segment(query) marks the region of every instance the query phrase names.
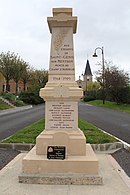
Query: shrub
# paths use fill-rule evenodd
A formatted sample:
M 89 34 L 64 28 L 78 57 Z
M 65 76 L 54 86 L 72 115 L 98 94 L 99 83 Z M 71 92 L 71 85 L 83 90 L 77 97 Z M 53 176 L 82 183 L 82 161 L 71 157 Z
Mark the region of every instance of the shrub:
M 4 93 L 3 92 L 2 97 L 10 101 L 14 101 L 16 98 L 16 96 L 14 94 L 10 93 Z
M 86 96 L 85 98 L 84 96 L 84 101 L 87 102 L 95 100 L 95 98 L 91 96 Z
M 85 103 L 86 102 L 96 100 L 96 90 L 90 90 L 86 92 L 86 96 L 84 98 Z
M 32 92 L 21 92 L 19 96 L 19 99 L 23 101 L 24 103 L 29 104 L 35 105 L 40 104 L 44 102 L 42 98 L 36 93 Z
M 16 100 L 15 103 L 16 108 L 17 107 L 23 106 L 27 105 L 21 100 Z

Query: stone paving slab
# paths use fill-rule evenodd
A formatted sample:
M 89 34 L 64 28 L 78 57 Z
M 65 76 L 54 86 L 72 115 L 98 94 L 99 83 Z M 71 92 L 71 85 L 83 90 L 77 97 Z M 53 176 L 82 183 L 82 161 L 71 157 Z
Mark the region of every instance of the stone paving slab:
M 98 186 L 96 185 L 52 185 L 30 184 L 24 184 L 18 183 L 18 175 L 21 173 L 22 159 L 26 154 L 25 153 L 21 153 L 12 161 L 4 168 L 0 171 L 0 195 L 37 195 L 41 194 L 48 195 L 80 195 L 111 195 L 129 195 L 130 193 L 130 189 L 126 183 L 125 179 L 127 179 L 127 183 L 129 183 L 130 182 L 130 178 L 126 178 L 124 174 L 124 179 L 122 178 L 118 172 L 117 168 L 112 163 L 112 161 L 116 161 L 112 158 L 111 160 L 109 159 L 110 155 L 106 154 L 97 154 L 97 158 L 99 159 L 100 169 L 100 174 L 102 174 L 103 180 L 103 185 Z

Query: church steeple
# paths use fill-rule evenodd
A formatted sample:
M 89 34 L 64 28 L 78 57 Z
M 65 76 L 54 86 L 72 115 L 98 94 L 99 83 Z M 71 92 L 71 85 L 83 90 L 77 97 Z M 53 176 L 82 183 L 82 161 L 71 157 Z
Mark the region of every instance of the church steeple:
M 88 83 L 92 82 L 92 75 L 93 77 L 91 70 L 89 61 L 87 58 L 87 61 L 85 69 L 84 76 L 83 74 L 84 81 L 86 84 L 87 86 L 87 82 Z
M 77 79 L 77 83 L 79 87 L 83 89 L 84 93 L 84 95 L 87 89 L 88 84 L 91 83 L 92 83 L 93 78 L 91 77 L 93 77 L 92 72 L 90 66 L 89 60 L 87 58 L 87 61 L 84 74 L 82 74 L 83 78 L 83 80 L 80 79 L 80 76 L 78 81 Z
M 86 67 L 85 70 L 84 75 L 88 76 L 92 76 L 91 68 L 90 67 L 89 60 L 87 59 Z

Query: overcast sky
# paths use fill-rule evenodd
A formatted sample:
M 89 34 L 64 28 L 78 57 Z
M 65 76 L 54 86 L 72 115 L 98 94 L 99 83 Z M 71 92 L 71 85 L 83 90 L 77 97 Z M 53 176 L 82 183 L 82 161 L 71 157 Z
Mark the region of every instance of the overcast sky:
M 116 65 L 130 73 L 130 0 L 0 0 L 0 52 L 4 51 L 5 52 L 9 51 L 17 53 L 27 62 L 36 69 L 49 69 L 49 64 L 50 48 L 51 36 L 47 23 L 47 17 L 52 15 L 52 7 L 69 7 L 73 8 L 73 16 L 77 16 L 78 18 L 77 32 L 74 36 L 75 63 L 76 67 L 76 78 L 84 72 L 85 66 L 88 57 L 91 67 L 93 74 L 98 69 L 97 64 L 96 66 L 97 61 L 101 61 L 101 50 L 98 51 L 98 58 L 93 58 L 92 55 L 96 47 L 104 47 L 105 60 L 112 60 L 114 65 Z

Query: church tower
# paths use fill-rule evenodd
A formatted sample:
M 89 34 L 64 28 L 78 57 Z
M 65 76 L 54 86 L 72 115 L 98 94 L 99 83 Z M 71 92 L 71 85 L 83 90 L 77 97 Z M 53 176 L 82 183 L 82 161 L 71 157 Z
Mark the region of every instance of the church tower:
M 87 60 L 85 71 L 83 76 L 84 80 L 84 82 L 88 83 L 92 82 L 92 74 L 90 66 L 89 60 Z
M 87 85 L 90 83 L 92 83 L 92 76 L 93 78 L 92 72 L 90 66 L 89 60 L 87 58 L 87 61 L 84 74 L 82 74 L 83 78 L 83 80 L 81 80 L 79 76 L 79 79 L 79 80 L 76 81 L 80 89 L 81 88 L 82 88 L 84 92 L 84 95 L 86 90 L 87 90 Z

